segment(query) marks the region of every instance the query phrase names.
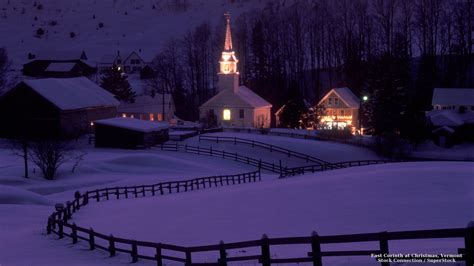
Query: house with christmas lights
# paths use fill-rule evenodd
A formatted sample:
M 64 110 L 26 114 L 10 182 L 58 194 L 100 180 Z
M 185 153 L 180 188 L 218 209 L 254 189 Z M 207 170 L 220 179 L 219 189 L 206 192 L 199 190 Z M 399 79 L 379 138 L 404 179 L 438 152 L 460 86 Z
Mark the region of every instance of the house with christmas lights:
M 213 97 L 200 106 L 199 110 L 201 119 L 208 119 L 213 116 L 219 125 L 225 126 L 266 128 L 270 127 L 271 119 L 271 104 L 251 90 L 245 86 L 239 86 L 239 73 L 237 69 L 238 61 L 235 52 L 232 47 L 231 31 L 230 26 L 230 16 L 227 12 L 226 17 L 227 22 L 224 49 L 220 61 L 220 71 L 218 74 L 218 93 Z
M 344 87 L 340 88 L 333 88 L 319 101 L 318 105 L 324 106 L 326 114 L 321 117 L 320 124 L 322 128 L 332 129 L 335 128 L 340 129 L 349 128 L 353 131 L 359 128 L 359 116 L 360 100 L 348 87 Z

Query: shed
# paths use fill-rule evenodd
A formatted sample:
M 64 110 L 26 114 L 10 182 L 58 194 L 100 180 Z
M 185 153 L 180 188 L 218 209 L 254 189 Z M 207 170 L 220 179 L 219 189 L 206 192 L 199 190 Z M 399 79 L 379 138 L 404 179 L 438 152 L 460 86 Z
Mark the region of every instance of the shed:
M 91 122 L 95 120 L 116 117 L 119 103 L 112 94 L 85 77 L 59 79 L 54 78 L 30 80 L 24 80 L 0 98 L 0 120 L 3 124 L 0 128 L 0 136 L 13 138 L 20 137 L 25 137 L 38 139 L 55 138 L 72 138 L 91 131 Z
M 106 147 L 131 149 L 144 148 L 150 147 L 168 141 L 169 124 L 166 122 L 154 122 L 130 118 L 118 117 L 114 118 L 99 120 L 95 121 L 95 147 Z

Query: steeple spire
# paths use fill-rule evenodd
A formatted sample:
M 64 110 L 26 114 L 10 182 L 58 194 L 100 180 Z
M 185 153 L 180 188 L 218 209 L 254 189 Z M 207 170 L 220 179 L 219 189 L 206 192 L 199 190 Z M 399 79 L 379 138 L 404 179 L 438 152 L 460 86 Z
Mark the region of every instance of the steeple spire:
M 225 40 L 224 51 L 231 51 L 232 49 L 232 41 L 230 25 L 230 13 L 228 12 L 227 11 L 224 15 L 226 19 L 226 33 Z

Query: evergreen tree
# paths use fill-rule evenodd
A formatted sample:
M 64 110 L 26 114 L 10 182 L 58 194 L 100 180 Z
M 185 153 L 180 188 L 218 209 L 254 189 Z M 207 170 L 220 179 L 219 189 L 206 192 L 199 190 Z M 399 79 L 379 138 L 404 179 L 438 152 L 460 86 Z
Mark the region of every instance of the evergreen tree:
M 300 92 L 298 85 L 295 80 L 290 83 L 289 90 L 288 101 L 286 102 L 281 114 L 280 115 L 280 122 L 283 127 L 292 128 L 298 128 L 301 124 L 301 120 L 302 116 L 306 111 L 306 107 L 303 99 Z
M 125 74 L 120 71 L 118 67 L 114 65 L 113 67 L 106 71 L 104 75 L 101 78 L 101 86 L 105 89 L 114 94 L 117 99 L 123 102 L 127 102 L 132 103 L 135 101 L 136 93 L 132 90 L 130 85 Z
M 406 60 L 394 56 L 390 54 L 386 54 L 374 61 L 370 68 L 368 81 L 366 86 L 369 94 L 369 100 L 364 109 L 367 120 L 367 129 L 374 134 L 380 136 L 395 134 L 399 134 L 406 106 L 405 105 L 406 99 L 404 98 L 407 81 L 407 64 Z

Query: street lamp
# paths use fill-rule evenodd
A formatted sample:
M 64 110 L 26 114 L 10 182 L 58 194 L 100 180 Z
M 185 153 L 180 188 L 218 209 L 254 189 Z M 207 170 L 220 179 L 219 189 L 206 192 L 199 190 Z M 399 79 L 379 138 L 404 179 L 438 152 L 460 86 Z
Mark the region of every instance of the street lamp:
M 367 102 L 369 98 L 367 95 L 364 95 L 360 100 L 359 117 L 359 134 L 362 135 L 362 121 L 363 107 L 363 103 Z

